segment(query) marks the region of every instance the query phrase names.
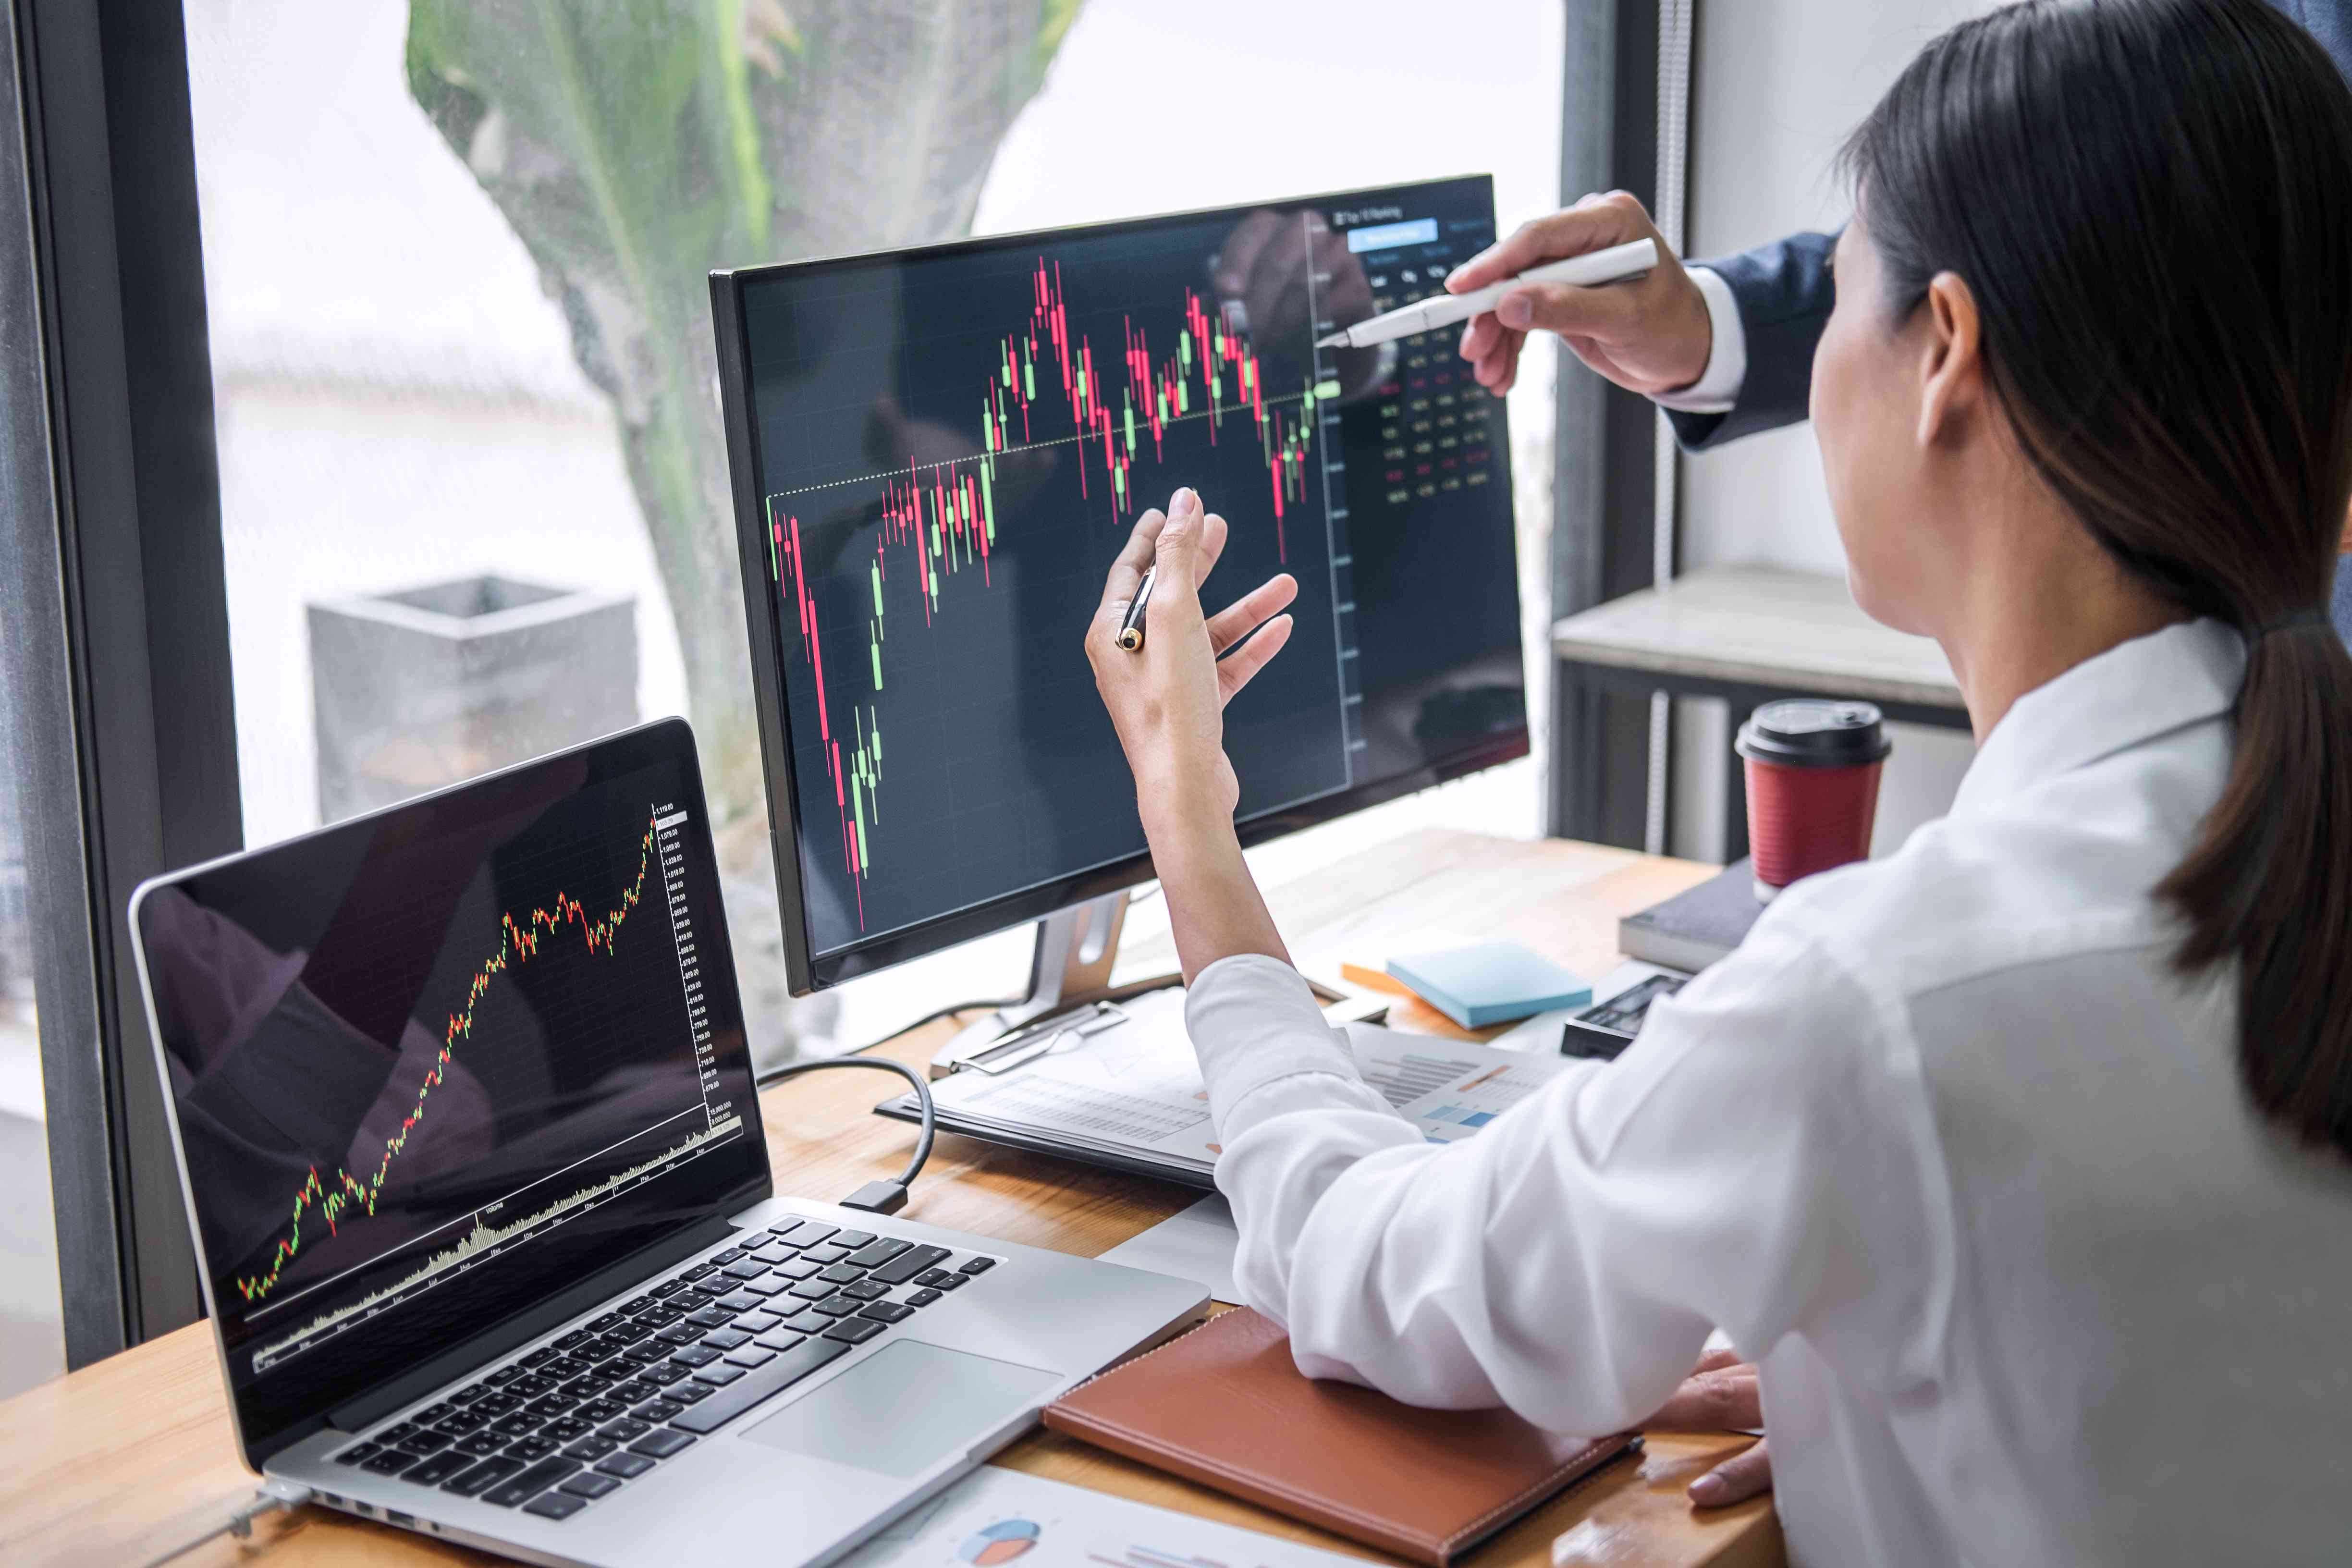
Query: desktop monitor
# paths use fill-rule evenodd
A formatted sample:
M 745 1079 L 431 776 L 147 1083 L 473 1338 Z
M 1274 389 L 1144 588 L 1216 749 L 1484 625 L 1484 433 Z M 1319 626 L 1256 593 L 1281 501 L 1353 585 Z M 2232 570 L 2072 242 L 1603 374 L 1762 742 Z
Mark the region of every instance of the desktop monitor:
M 790 984 L 799 994 L 1134 885 L 1152 876 L 1130 777 L 1082 648 L 1108 567 L 1140 512 L 1188 484 L 1230 522 L 1230 542 L 1204 595 L 1211 612 L 1279 570 L 1299 582 L 1291 644 L 1226 710 L 1226 745 L 1241 784 L 1238 831 L 1254 843 L 1527 753 L 1509 446 L 1504 405 L 1475 384 L 1449 331 L 1370 349 L 1318 350 L 1318 335 L 1441 289 L 1445 273 L 1496 238 L 1490 179 L 1475 176 L 713 274 L 714 321 Z

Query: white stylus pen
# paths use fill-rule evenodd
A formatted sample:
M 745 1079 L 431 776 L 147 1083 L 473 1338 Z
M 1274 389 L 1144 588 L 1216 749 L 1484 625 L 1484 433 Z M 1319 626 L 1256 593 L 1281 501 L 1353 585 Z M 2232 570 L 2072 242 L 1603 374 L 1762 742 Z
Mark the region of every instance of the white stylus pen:
M 1465 293 L 1435 295 L 1360 322 L 1319 340 L 1317 347 L 1367 347 L 1456 323 L 1490 310 L 1511 289 L 1531 283 L 1556 283 L 1591 287 L 1633 279 L 1654 269 L 1659 261 L 1654 242 L 1647 238 L 1532 268 L 1515 278 Z

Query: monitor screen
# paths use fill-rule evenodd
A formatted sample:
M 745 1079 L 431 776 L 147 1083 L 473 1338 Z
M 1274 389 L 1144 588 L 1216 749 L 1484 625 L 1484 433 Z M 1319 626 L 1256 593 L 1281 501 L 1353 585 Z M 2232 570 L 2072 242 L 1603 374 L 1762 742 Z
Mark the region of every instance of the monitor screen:
M 207 1285 L 247 1451 L 269 1451 L 332 1407 L 541 1301 L 629 1251 L 766 1192 L 767 1167 L 691 735 L 674 720 L 142 889 L 133 912 Z
M 1150 876 L 1131 782 L 1081 645 L 1110 562 L 1140 512 L 1188 484 L 1230 522 L 1230 541 L 1205 595 L 1212 611 L 1280 571 L 1299 583 L 1291 644 L 1226 710 L 1226 743 L 1242 787 L 1237 819 L 1253 840 L 1520 754 L 1527 745 L 1507 431 L 1502 402 L 1476 386 L 1447 331 L 1371 349 L 1319 350 L 1318 335 L 1442 289 L 1445 272 L 1495 239 L 1490 181 L 1482 176 L 719 275 L 713 285 L 762 725 L 794 987 L 825 984 Z

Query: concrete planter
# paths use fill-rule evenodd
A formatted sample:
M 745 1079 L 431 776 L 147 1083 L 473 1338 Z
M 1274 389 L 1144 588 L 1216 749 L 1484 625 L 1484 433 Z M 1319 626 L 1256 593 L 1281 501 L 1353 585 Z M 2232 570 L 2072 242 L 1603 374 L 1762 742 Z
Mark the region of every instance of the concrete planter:
M 638 664 L 634 596 L 572 592 L 484 575 L 394 594 L 310 605 L 309 615 L 321 820 L 331 822 L 635 723 Z

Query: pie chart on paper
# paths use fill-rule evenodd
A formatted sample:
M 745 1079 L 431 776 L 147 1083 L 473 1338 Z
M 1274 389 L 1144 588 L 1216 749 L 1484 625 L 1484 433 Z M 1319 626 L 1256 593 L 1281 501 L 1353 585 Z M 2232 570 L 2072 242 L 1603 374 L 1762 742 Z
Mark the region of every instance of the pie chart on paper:
M 958 1551 L 961 1560 L 976 1568 L 994 1568 L 1024 1555 L 1036 1545 L 1041 1532 L 1038 1525 L 1031 1521 L 1014 1518 L 987 1525 L 967 1539 Z

